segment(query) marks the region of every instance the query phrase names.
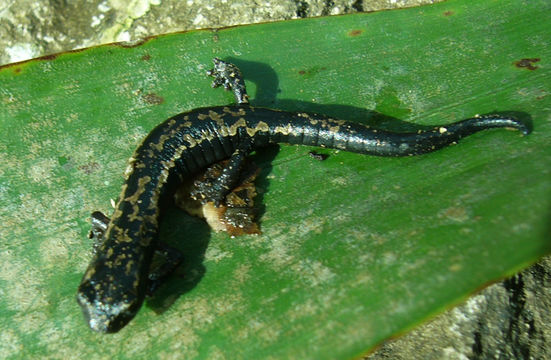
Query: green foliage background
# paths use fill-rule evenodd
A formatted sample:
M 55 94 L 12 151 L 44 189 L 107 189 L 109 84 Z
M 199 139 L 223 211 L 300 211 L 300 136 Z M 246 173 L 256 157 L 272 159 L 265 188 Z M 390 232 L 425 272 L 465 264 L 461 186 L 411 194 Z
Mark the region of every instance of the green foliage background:
M 52 358 L 250 358 L 349 358 L 363 354 L 382 340 L 402 332 L 455 303 L 486 284 L 509 275 L 530 264 L 549 251 L 551 97 L 549 93 L 551 13 L 548 1 L 450 1 L 432 6 L 395 11 L 302 20 L 157 36 L 140 44 L 108 45 L 0 67 L 0 150 L 2 157 L 0 168 L 0 301 L 1 353 L 8 357 L 46 356 Z M 319 163 L 306 155 L 310 148 L 286 146 L 259 151 L 253 156 L 263 169 L 259 182 L 263 235 L 235 238 L 211 233 L 202 222 L 175 210 L 169 212 L 160 237 L 186 252 L 186 263 L 123 331 L 109 336 L 89 332 L 73 297 L 92 250 L 87 236 L 89 212 L 98 209 L 110 213 L 109 200 L 118 196 L 126 161 L 148 131 L 171 115 L 197 107 L 232 103 L 231 94 L 211 89 L 205 74 L 214 55 L 233 61 L 243 69 L 254 105 L 301 111 L 317 112 L 401 131 L 452 122 L 477 114 L 513 111 L 533 123 L 534 133 L 527 137 L 501 130 L 482 132 L 438 153 L 399 159 L 370 157 L 330 150 L 330 159 Z

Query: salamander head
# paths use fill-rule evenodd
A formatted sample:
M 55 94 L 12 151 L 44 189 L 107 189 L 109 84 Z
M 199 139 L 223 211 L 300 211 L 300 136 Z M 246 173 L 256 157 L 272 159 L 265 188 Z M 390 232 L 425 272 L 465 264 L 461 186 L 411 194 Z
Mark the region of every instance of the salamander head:
M 104 266 L 99 266 L 96 261 L 93 267 L 92 265 L 85 274 L 81 283 L 78 289 L 76 299 L 80 306 L 87 322 L 92 330 L 104 333 L 113 333 L 118 331 L 124 327 L 136 314 L 142 305 L 144 298 L 144 292 L 136 280 L 122 274 L 117 273 L 116 278 L 111 272 L 109 268 Z
M 114 303 L 108 303 L 104 302 L 99 299 L 94 299 L 94 293 L 91 298 L 89 293 L 83 290 L 77 294 L 77 300 L 89 325 L 90 328 L 95 331 L 105 333 L 115 333 L 125 326 L 135 315 L 139 307 L 134 304 L 121 301 Z

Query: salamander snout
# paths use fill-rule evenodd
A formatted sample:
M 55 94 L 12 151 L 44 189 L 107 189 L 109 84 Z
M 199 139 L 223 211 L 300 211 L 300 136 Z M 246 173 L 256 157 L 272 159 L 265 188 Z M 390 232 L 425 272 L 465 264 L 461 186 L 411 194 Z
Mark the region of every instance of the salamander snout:
M 113 333 L 117 332 L 122 328 L 135 316 L 141 305 L 137 298 L 130 299 L 128 296 L 118 301 L 114 301 L 112 297 L 106 297 L 97 292 L 91 282 L 83 282 L 80 286 L 76 298 L 81 308 L 85 318 L 90 328 L 95 331 L 103 333 Z

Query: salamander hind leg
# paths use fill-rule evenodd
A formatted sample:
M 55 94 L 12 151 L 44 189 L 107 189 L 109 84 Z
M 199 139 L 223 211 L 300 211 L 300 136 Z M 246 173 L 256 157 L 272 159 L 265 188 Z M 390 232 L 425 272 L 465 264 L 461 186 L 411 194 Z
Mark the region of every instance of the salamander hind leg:
M 213 185 L 225 170 L 229 171 L 231 158 L 211 165 L 204 173 L 198 175 L 191 181 L 181 187 L 176 191 L 175 198 L 176 205 L 183 209 L 191 215 L 200 217 L 205 219 L 213 231 L 223 231 L 233 236 L 245 234 L 261 234 L 257 221 L 257 210 L 254 200 L 257 194 L 254 182 L 260 170 L 255 164 L 247 160 L 241 164 L 239 173 L 235 175 L 238 182 L 231 186 L 231 190 L 222 197 L 217 207 L 213 201 L 205 201 L 205 192 L 209 192 Z
M 223 169 L 218 176 L 209 176 L 199 182 L 193 189 L 191 194 L 192 198 L 199 200 L 203 203 L 212 202 L 217 207 L 224 203 L 226 196 L 239 182 L 247 157 L 251 151 L 252 143 L 249 139 L 244 139 L 231 156 L 228 162 L 224 163 Z

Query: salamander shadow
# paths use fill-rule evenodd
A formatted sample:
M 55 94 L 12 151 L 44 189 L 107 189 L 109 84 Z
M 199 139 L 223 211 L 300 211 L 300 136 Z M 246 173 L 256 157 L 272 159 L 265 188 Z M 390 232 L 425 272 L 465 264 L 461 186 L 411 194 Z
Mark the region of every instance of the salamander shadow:
M 209 243 L 211 231 L 209 227 L 204 220 L 189 215 L 184 211 L 172 205 L 166 212 L 161 222 L 159 239 L 163 242 L 179 250 L 183 255 L 183 259 L 182 263 L 175 271 L 155 292 L 151 297 L 146 300 L 145 305 L 149 307 L 159 314 L 165 311 L 177 300 L 179 296 L 192 290 L 199 282 L 205 274 L 205 268 L 203 264 L 205 253 Z

